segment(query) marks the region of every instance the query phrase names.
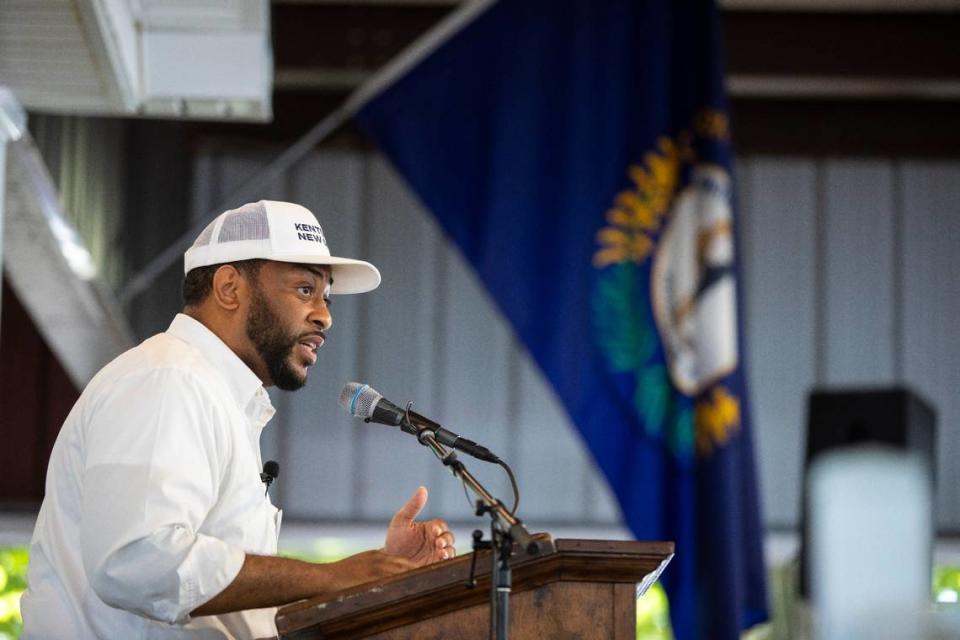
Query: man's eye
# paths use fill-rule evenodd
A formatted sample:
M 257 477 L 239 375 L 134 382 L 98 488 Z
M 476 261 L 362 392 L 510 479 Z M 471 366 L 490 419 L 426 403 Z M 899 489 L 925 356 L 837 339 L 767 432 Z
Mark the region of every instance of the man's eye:
M 324 299 L 325 304 L 328 308 L 332 306 L 332 301 L 331 297 L 327 296 Z
M 310 297 L 313 292 L 313 287 L 309 286 L 298 286 L 298 292 L 306 297 Z

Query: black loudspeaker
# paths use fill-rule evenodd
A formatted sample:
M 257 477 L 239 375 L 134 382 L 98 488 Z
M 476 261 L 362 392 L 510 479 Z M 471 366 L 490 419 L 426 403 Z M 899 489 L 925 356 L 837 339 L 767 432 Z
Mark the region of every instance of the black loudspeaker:
M 806 597 L 809 580 L 806 552 L 809 536 L 807 492 L 807 472 L 812 461 L 821 453 L 839 448 L 871 444 L 879 444 L 915 454 L 923 460 L 930 474 L 931 488 L 935 488 L 936 470 L 935 427 L 936 415 L 931 405 L 910 389 L 898 387 L 885 389 L 843 390 L 815 389 L 810 394 L 808 403 L 806 452 L 803 477 L 804 484 L 803 491 L 800 591 Z

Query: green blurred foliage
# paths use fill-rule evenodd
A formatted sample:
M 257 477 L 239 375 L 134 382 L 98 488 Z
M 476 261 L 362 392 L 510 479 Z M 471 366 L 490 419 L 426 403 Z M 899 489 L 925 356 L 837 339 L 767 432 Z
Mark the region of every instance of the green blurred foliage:
M 22 618 L 20 612 L 20 598 L 26 587 L 26 575 L 29 556 L 27 547 L 23 546 L 0 548 L 0 640 L 12 640 L 18 638 L 22 631 Z
M 943 566 L 934 568 L 933 593 L 936 602 L 948 604 L 958 603 L 960 600 L 960 567 L 952 566 Z
M 301 544 L 295 548 L 281 549 L 278 555 L 313 563 L 327 563 L 337 561 L 363 550 L 358 548 L 342 538 L 318 538 L 307 544 Z
M 636 636 L 637 640 L 673 640 L 672 629 L 669 618 L 669 605 L 666 592 L 658 581 L 644 593 L 637 601 L 637 609 L 636 613 L 637 627 Z

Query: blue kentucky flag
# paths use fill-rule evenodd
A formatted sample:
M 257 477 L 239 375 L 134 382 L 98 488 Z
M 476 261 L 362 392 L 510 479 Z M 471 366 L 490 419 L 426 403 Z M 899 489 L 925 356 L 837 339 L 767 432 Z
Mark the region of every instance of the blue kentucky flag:
M 761 531 L 738 318 L 737 266 L 733 226 L 730 133 L 724 89 L 718 14 L 713 2 L 686 0 L 504 0 L 492 4 L 374 97 L 357 114 L 358 123 L 392 161 L 472 265 L 555 390 L 615 492 L 628 526 L 638 539 L 675 540 L 676 556 L 664 575 L 676 638 L 739 638 L 740 630 L 767 618 Z

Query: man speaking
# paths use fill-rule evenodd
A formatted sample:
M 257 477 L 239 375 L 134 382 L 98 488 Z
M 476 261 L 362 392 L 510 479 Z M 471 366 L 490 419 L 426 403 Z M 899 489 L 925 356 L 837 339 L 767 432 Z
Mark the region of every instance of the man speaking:
M 44 498 L 32 540 L 28 588 L 22 599 L 25 639 L 242 639 L 275 636 L 275 606 L 333 592 L 453 556 L 453 537 L 442 520 L 414 520 L 427 501 L 426 489 L 420 487 L 389 523 L 384 548 L 325 565 L 275 557 L 281 513 L 272 505 L 261 481 L 260 432 L 275 412 L 264 386 L 293 390 L 302 387 L 331 326 L 330 295 L 366 292 L 379 286 L 380 274 L 371 263 L 331 256 L 320 225 L 310 211 L 293 203 L 262 201 L 225 212 L 208 225 L 185 254 L 184 308 L 167 330 L 116 358 L 93 378 L 70 413 L 59 434 L 49 464 Z

